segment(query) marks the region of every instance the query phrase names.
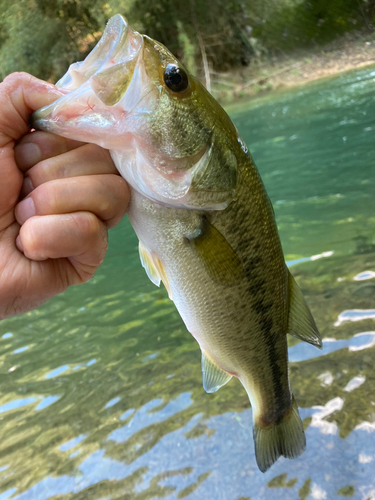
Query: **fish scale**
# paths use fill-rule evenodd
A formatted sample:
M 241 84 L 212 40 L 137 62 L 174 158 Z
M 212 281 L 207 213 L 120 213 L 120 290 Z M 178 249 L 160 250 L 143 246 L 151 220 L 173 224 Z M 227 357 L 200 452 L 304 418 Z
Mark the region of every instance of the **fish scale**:
M 140 242 L 140 260 L 154 284 L 164 283 L 187 328 L 199 343 L 202 353 L 203 386 L 208 393 L 215 392 L 234 376 L 238 378 L 246 390 L 252 405 L 256 459 L 260 470 L 264 472 L 281 456 L 296 458 L 305 449 L 305 436 L 298 409 L 289 385 L 288 370 L 287 332 L 320 348 L 320 335 L 302 294 L 285 264 L 272 206 L 251 156 L 230 119 L 217 102 L 164 46 L 132 30 L 118 14 L 110 20 L 100 42 L 83 62 L 73 65 L 61 81 L 66 94 L 54 103 L 33 114 L 33 127 L 79 140 L 96 143 L 109 149 L 117 169 L 130 185 L 131 195 L 128 216 Z M 84 104 L 89 101 L 91 105 L 88 109 Z

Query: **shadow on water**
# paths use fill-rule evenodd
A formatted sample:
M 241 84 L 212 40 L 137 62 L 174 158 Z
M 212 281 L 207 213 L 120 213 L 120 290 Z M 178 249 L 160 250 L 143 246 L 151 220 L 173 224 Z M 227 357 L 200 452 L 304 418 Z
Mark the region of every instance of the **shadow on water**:
M 375 369 L 375 248 L 374 153 L 372 131 L 375 106 L 373 69 L 365 69 L 288 93 L 254 102 L 252 108 L 233 117 L 252 150 L 274 205 L 287 260 L 311 307 L 325 342 L 323 352 L 290 338 L 290 378 L 307 434 L 307 451 L 295 461 L 281 459 L 264 475 L 256 468 L 252 436 L 252 418 L 246 393 L 235 379 L 217 393 L 208 395 L 202 389 L 199 347 L 186 330 L 165 291 L 149 283 L 138 261 L 136 238 L 127 222 L 112 232 L 108 256 L 94 280 L 83 286 L 74 288 L 33 312 L 0 322 L 0 499 L 35 500 L 164 499 L 213 499 L 217 500 L 375 498 Z

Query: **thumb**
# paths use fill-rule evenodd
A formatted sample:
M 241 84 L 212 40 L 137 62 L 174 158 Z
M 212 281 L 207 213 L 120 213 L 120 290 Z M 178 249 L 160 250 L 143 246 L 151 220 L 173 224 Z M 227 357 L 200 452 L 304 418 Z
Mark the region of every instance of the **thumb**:
M 6 146 L 9 142 L 17 140 L 24 135 L 28 131 L 29 127 L 28 123 L 30 114 L 36 110 L 51 103 L 64 94 L 52 84 L 40 80 L 26 73 L 13 73 L 5 78 L 0 85 L 0 148 Z
M 53 102 L 63 94 L 54 86 L 25 73 L 14 73 L 5 78 L 0 85 L 0 198 L 0 232 L 14 222 L 14 213 L 13 209 L 19 197 L 23 177 L 16 164 L 14 157 L 13 143 L 29 131 L 28 120 L 31 112 Z

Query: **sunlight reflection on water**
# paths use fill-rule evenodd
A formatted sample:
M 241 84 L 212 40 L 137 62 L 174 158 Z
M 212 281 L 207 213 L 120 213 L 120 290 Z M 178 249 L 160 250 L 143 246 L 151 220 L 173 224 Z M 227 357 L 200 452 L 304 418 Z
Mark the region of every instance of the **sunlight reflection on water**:
M 202 387 L 199 347 L 187 332 L 165 292 L 149 283 L 139 263 L 136 239 L 126 222 L 111 233 L 108 256 L 94 279 L 86 285 L 72 289 L 35 311 L 0 323 L 0 423 L 0 500 L 46 500 L 52 497 L 61 500 L 141 500 L 155 498 L 201 500 L 275 499 L 292 500 L 298 498 L 336 500 L 342 497 L 340 490 L 352 492 L 352 500 L 375 500 L 375 405 L 374 382 L 375 317 L 373 280 L 375 276 L 373 139 L 370 132 L 375 114 L 371 70 L 365 69 L 334 79 L 258 101 L 233 118 L 253 154 L 273 202 L 287 262 L 305 294 L 324 339 L 323 351 L 293 338 L 289 351 L 291 383 L 306 430 L 307 448 L 302 456 L 293 461 L 282 458 L 264 475 L 256 467 L 252 435 L 252 415 L 245 391 L 235 378 L 215 394 L 206 394 Z
M 320 350 L 309 344 L 301 342 L 298 344 L 289 348 L 289 362 L 297 362 L 304 361 L 327 355 L 341 349 L 347 348 L 351 351 L 356 351 L 373 347 L 375 344 L 375 331 L 373 332 L 367 332 L 359 333 L 350 339 L 339 339 L 323 338 L 323 350 Z

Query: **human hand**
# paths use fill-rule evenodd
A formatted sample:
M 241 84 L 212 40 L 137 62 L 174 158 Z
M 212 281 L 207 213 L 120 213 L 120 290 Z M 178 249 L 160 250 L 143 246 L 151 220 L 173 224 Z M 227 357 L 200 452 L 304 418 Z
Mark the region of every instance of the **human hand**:
M 90 279 L 103 261 L 107 247 L 107 229 L 119 223 L 125 213 L 129 199 L 129 191 L 126 183 L 119 175 L 107 151 L 97 146 L 66 139 L 44 132 L 27 133 L 29 116 L 33 111 L 52 102 L 62 95 L 57 88 L 25 73 L 13 73 L 0 84 L 0 319 L 31 310 L 72 285 L 82 283 Z

